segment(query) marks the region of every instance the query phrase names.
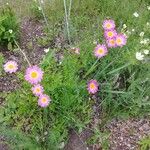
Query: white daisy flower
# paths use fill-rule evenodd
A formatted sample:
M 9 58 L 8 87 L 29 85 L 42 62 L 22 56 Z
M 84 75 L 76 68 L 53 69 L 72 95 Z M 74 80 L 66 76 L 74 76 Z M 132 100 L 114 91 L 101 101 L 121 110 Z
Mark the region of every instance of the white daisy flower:
M 143 39 L 141 42 L 140 40 L 140 44 L 144 44 L 144 45 L 148 44 L 150 40 L 147 38 Z
M 144 43 L 143 39 L 141 42 L 140 40 L 140 44 L 144 44 Z
M 97 45 L 95 44 L 99 43 L 95 40 L 93 42 L 93 44 Z
M 145 42 L 142 44 L 148 44 L 150 40 L 147 38 L 146 37 L 143 41 Z
M 135 13 L 134 11 L 133 16 L 138 17 L 139 17 L 139 15 L 136 11 Z
M 138 35 L 141 37 L 145 36 L 144 35 L 144 32 L 142 32 Z
M 13 31 L 14 30 L 10 29 L 8 31 L 11 35 Z
M 125 24 L 123 24 L 123 29 L 126 29 L 127 27 L 127 25 Z
M 141 52 L 136 52 L 136 55 L 135 56 L 137 60 L 143 60 L 144 58 L 144 54 L 143 56 Z
M 49 52 L 49 48 L 43 50 L 45 51 L 43 52 L 48 53 Z
M 143 49 L 144 54 L 148 55 L 149 54 L 149 50 L 145 49 L 144 51 Z
M 147 6 L 147 9 L 150 10 L 150 6 Z
M 148 22 L 145 24 L 148 26 L 150 26 L 150 23 Z
M 134 30 L 136 29 L 132 29 L 132 32 L 136 31 Z
M 40 7 L 38 7 L 38 10 L 41 11 L 43 9 Z
M 127 30 L 126 32 L 129 36 L 131 33 L 131 32 Z

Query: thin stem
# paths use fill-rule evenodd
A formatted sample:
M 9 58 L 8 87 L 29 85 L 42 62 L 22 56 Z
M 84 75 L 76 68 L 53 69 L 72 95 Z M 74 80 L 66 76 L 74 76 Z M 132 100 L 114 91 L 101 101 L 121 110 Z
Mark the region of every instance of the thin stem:
M 50 32 L 49 24 L 45 14 L 42 6 L 41 0 L 39 0 L 39 4 L 41 9 L 42 14 L 46 24 L 49 31 Z
M 64 2 L 65 15 L 66 25 L 67 32 L 69 43 L 70 44 L 71 43 L 70 36 L 69 25 L 67 11 L 66 4 L 66 0 L 63 0 Z
M 68 14 L 68 18 L 70 21 L 70 16 L 72 4 L 72 0 L 70 0 L 70 2 Z
M 95 66 L 99 60 L 99 57 L 95 62 L 87 72 L 84 76 L 83 78 L 84 78 L 92 72 Z
M 29 66 L 31 66 L 31 64 L 26 55 L 23 51 L 18 44 L 16 40 L 14 40 L 15 43 L 19 50 L 23 55 Z

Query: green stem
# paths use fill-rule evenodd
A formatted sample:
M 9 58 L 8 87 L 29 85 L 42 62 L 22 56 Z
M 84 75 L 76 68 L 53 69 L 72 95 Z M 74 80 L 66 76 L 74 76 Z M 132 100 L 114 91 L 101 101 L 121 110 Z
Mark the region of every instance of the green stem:
M 72 3 L 72 0 L 70 0 L 69 10 L 68 13 L 68 17 L 70 21 L 70 16 Z
M 83 78 L 84 78 L 92 72 L 95 67 L 95 66 L 99 60 L 99 57 L 95 62 L 87 72 L 84 76 Z
M 16 40 L 14 40 L 15 43 L 19 50 L 23 55 L 29 66 L 31 66 L 31 64 L 26 55 L 23 51 L 18 44 Z
M 47 27 L 49 31 L 50 34 L 50 30 L 48 21 L 45 14 L 40 0 L 39 1 L 39 2 L 41 9 L 43 17 L 45 21 Z
M 66 25 L 67 33 L 69 44 L 71 43 L 70 36 L 69 26 L 68 17 L 66 4 L 66 0 L 63 0 L 64 2 L 65 15 Z

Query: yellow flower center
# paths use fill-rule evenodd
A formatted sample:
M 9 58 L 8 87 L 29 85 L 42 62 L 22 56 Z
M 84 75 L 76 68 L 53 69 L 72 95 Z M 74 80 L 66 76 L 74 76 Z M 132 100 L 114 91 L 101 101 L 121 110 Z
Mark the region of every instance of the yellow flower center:
M 117 44 L 121 44 L 122 42 L 123 41 L 119 38 L 116 40 Z
M 110 28 L 111 26 L 110 22 L 109 24 L 108 22 L 106 25 L 107 28 Z
M 41 99 L 42 103 L 46 103 L 47 99 L 44 97 L 43 99 L 42 97 L 42 101 Z
M 14 69 L 14 65 L 13 64 L 9 64 L 8 67 L 10 69 Z
M 91 89 L 94 89 L 95 88 L 95 84 L 93 83 L 91 83 L 90 86 Z
M 37 88 L 36 91 L 38 94 L 40 92 L 40 88 Z
M 38 73 L 34 71 L 31 73 L 31 77 L 33 78 L 37 78 L 38 77 Z
M 110 42 L 113 46 L 115 44 L 115 40 L 110 40 Z
M 98 50 L 98 54 L 103 54 L 104 50 L 101 48 L 99 49 Z
M 108 36 L 111 37 L 113 36 L 113 33 L 112 32 L 108 32 Z

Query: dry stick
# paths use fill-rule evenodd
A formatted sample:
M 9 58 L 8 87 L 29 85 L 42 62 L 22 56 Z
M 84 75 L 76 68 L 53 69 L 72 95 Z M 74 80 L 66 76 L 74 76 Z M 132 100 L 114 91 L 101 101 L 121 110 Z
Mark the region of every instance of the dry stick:
M 69 25 L 67 11 L 66 4 L 66 0 L 63 0 L 64 2 L 65 16 L 66 24 L 67 32 L 69 43 L 70 44 L 71 43 L 70 36 Z
M 16 41 L 15 39 L 14 41 L 19 50 L 23 55 L 29 66 L 31 66 L 31 64 L 26 55 L 20 47 Z

